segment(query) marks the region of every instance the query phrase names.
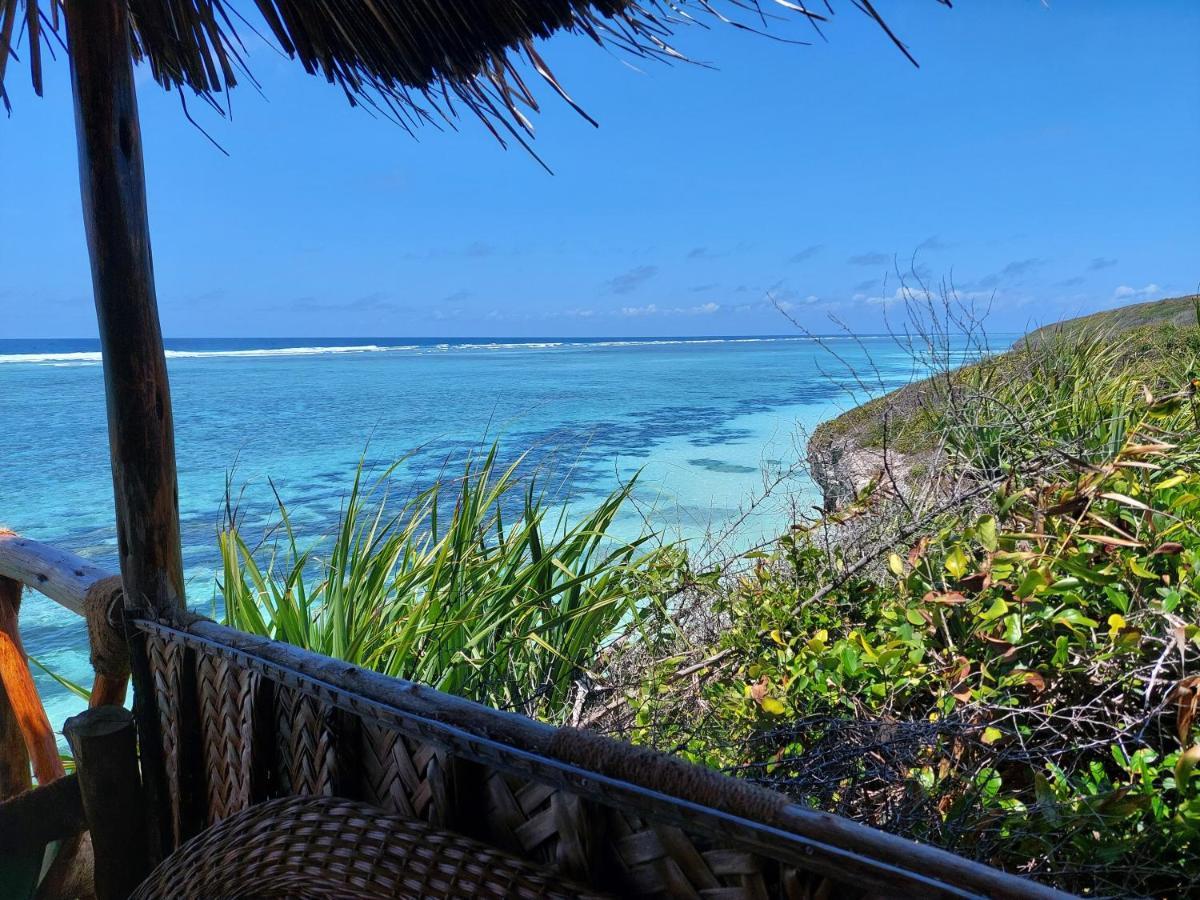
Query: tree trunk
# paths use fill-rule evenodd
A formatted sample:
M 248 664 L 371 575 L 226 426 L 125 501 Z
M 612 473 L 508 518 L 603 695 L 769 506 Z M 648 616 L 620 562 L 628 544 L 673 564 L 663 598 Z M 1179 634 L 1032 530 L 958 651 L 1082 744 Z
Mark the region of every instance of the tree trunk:
M 83 208 L 103 357 L 118 542 L 126 607 L 167 615 L 181 608 L 184 595 L 171 403 L 154 286 L 140 133 L 130 54 L 128 14 L 125 3 L 114 0 L 73 0 L 67 3 L 67 32 L 70 51 Z
M 185 605 L 171 402 L 155 294 L 140 132 L 131 60 L 128 10 L 124 0 L 69 0 L 65 5 L 77 134 L 81 194 L 103 358 L 118 543 L 125 609 L 170 618 Z M 155 860 L 163 852 L 167 817 L 166 781 L 151 677 L 144 649 L 137 640 L 131 648 L 134 711 L 143 752 L 142 761 L 150 824 L 150 857 Z

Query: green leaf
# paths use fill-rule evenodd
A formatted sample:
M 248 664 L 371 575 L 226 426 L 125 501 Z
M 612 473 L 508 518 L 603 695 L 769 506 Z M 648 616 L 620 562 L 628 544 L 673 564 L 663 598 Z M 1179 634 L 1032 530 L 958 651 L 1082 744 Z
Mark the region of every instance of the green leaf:
M 1129 565 L 1132 572 L 1141 578 L 1151 580 L 1159 580 L 1159 576 L 1142 565 L 1140 561 L 1135 557 L 1129 559 Z
M 859 670 L 859 656 L 853 647 L 846 645 L 841 648 L 840 661 L 842 671 L 847 675 L 855 675 Z
M 960 544 L 955 546 L 944 561 L 944 566 L 947 572 L 955 578 L 962 578 L 967 572 L 969 561 Z
M 998 548 L 997 522 L 995 517 L 990 515 L 985 515 L 980 518 L 976 525 L 976 533 L 981 545 L 989 552 L 995 552 Z
M 1039 589 L 1045 587 L 1048 583 L 1047 573 L 1042 569 L 1032 569 L 1024 576 L 1015 591 L 1015 595 L 1020 598 L 1026 598 L 1031 596 Z
M 1068 662 L 1069 656 L 1069 640 L 1064 636 L 1059 636 L 1055 642 L 1055 652 L 1052 658 L 1052 664 L 1057 667 L 1062 667 Z
M 899 555 L 893 552 L 888 555 L 888 566 L 890 571 L 896 576 L 901 577 L 904 575 L 904 564 Z
M 977 618 L 984 622 L 991 622 L 1003 616 L 1008 613 L 1010 608 L 1004 599 L 1000 598 L 996 598 L 988 609 L 984 612 L 979 614 Z
M 1087 617 L 1080 610 L 1073 608 L 1068 608 L 1061 611 L 1053 620 L 1056 624 L 1062 624 L 1073 630 L 1078 627 L 1091 628 L 1097 627 L 1099 623 L 1097 621 Z
M 764 697 L 761 701 L 761 706 L 764 711 L 773 715 L 782 715 L 787 711 L 785 705 L 777 699 L 772 697 Z

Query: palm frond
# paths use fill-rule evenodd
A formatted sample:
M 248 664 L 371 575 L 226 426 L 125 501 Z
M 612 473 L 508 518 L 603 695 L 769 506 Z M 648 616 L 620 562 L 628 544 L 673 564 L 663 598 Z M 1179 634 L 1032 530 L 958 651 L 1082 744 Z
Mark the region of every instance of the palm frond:
M 531 70 L 580 113 L 533 44 L 560 31 L 579 34 L 637 56 L 671 61 L 686 58 L 668 43 L 679 26 L 697 23 L 702 15 L 747 30 L 765 32 L 769 19 L 787 17 L 819 26 L 833 11 L 832 0 L 825 0 L 823 14 L 792 0 L 770 0 L 765 10 L 758 0 L 372 0 L 252 0 L 261 24 L 251 23 L 230 0 L 115 0 L 127 3 L 131 24 L 131 50 L 134 61 L 147 63 L 154 79 L 165 89 L 185 89 L 213 103 L 241 80 L 252 82 L 243 35 L 269 36 L 284 54 L 343 90 L 352 105 L 364 104 L 408 127 L 453 117 L 460 105 L 477 115 L 502 142 L 504 133 L 521 140 L 533 128 L 524 110 L 537 111 L 538 103 L 519 72 Z M 6 62 L 24 44 L 35 93 L 42 94 L 42 44 L 50 48 L 63 43 L 60 30 L 64 0 L 0 0 L 0 101 L 10 106 L 4 83 Z M 849 0 L 852 5 L 879 23 L 899 48 L 909 54 L 868 0 Z

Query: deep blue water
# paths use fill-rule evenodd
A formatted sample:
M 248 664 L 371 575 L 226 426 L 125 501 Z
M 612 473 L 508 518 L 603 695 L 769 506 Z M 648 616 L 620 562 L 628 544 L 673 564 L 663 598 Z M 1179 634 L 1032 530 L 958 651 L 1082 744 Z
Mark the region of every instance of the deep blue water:
M 702 534 L 738 523 L 726 546 L 746 546 L 787 526 L 793 506 L 815 503 L 815 490 L 803 476 L 793 477 L 743 520 L 741 509 L 767 478 L 803 458 L 803 431 L 863 398 L 857 379 L 872 387 L 895 387 L 921 368 L 892 338 L 837 336 L 824 346 L 810 338 L 632 339 L 203 339 L 167 341 L 174 406 L 184 549 L 191 603 L 211 609 L 217 533 L 229 477 L 249 522 L 264 521 L 274 509 L 270 477 L 306 533 L 317 538 L 331 523 L 360 459 L 374 472 L 404 457 L 395 477 L 402 491 L 425 487 L 443 471 L 456 472 L 463 456 L 498 438 L 507 457 L 530 450 L 528 466 L 559 499 L 586 505 L 641 469 L 637 510 L 630 508 L 618 526 L 630 535 L 644 527 L 643 516 L 667 536 L 702 545 Z M 115 569 L 111 488 L 99 346 L 94 340 L 0 340 L 0 410 L 5 450 L 0 455 L 0 522 L 22 534 L 73 550 Z M 89 681 L 84 623 L 40 597 L 27 597 L 21 623 L 30 652 L 74 679 Z M 46 685 L 56 725 L 72 706 L 64 694 Z

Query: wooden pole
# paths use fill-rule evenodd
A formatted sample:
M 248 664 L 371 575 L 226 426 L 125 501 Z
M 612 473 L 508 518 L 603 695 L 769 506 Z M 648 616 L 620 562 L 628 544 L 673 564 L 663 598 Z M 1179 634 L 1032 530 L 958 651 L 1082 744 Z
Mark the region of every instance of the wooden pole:
M 125 0 L 67 0 L 65 7 L 77 136 L 81 194 L 103 359 L 119 555 L 126 609 L 169 618 L 184 608 L 184 593 L 171 401 L 155 293 L 140 130 L 131 57 L 129 14 Z M 130 647 L 135 716 L 143 749 L 143 765 L 151 824 L 151 857 L 162 854 L 167 814 L 166 780 L 151 678 L 143 647 Z
M 23 735 L 5 690 L 0 685 L 0 800 L 6 800 L 28 790 L 32 784 L 29 760 Z
M 98 900 L 125 900 L 150 871 L 144 849 L 145 812 L 139 775 L 134 720 L 129 711 L 117 706 L 104 706 L 88 710 L 67 720 L 64 731 L 75 755 L 82 804 L 94 851 L 95 890 Z
M 57 742 L 33 680 L 20 636 L 18 621 L 22 585 L 10 579 L 0 577 L 0 689 L 6 694 L 8 707 L 19 729 L 39 784 L 44 785 L 64 776 L 65 772 L 57 747 Z
M 168 616 L 182 607 L 184 596 L 171 402 L 154 285 L 140 130 L 132 70 L 127 4 L 116 0 L 69 0 L 66 7 L 83 210 L 103 357 L 118 541 L 126 606 Z

